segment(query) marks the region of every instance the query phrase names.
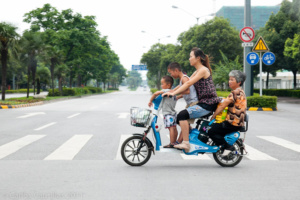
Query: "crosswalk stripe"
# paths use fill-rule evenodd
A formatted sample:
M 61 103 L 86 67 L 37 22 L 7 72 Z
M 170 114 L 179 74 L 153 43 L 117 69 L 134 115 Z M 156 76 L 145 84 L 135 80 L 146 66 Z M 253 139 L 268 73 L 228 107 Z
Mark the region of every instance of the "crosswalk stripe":
M 46 136 L 44 135 L 28 135 L 24 137 L 23 137 L 8 143 L 1 146 L 0 147 L 0 159 L 1 159 L 19 150 L 27 145 L 36 141 Z
M 52 153 L 43 160 L 72 160 L 76 155 L 91 138 L 94 135 L 75 135 L 63 144 L 57 149 Z
M 267 141 L 284 147 L 292 150 L 298 152 L 300 152 L 300 145 L 294 143 L 277 137 L 273 136 L 256 136 L 259 138 L 263 139 Z
M 245 144 L 246 150 L 249 153 L 245 156 L 249 159 L 252 160 L 279 160 L 266 154 L 250 146 Z
M 121 153 L 121 147 L 124 141 L 131 136 L 133 135 L 128 135 L 130 134 L 126 135 L 121 135 L 118 149 L 117 154 L 115 160 L 122 160 Z
M 118 115 L 118 118 L 127 118 L 127 116 L 131 113 L 118 113 L 119 117 Z

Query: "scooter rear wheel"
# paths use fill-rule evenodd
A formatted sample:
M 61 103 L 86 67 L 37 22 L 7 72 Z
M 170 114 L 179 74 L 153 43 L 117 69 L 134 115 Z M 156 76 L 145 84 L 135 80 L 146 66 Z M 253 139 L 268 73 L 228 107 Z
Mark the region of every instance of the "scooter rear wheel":
M 240 163 L 243 157 L 242 154 L 243 154 L 242 151 L 243 151 L 242 148 L 243 146 L 241 141 L 239 140 L 238 140 L 232 145 L 235 147 L 235 151 L 232 152 L 226 156 L 222 156 L 221 152 L 219 151 L 215 153 L 213 153 L 214 160 L 221 166 L 224 167 L 233 167 Z
M 148 148 L 150 148 L 146 142 L 143 143 L 142 147 L 139 152 L 137 151 L 139 146 L 140 146 L 142 141 L 142 137 L 140 136 L 133 136 L 124 141 L 124 142 L 122 145 L 121 150 L 121 154 L 122 158 L 128 165 L 135 166 L 141 166 L 148 162 L 151 156 L 151 150 Z

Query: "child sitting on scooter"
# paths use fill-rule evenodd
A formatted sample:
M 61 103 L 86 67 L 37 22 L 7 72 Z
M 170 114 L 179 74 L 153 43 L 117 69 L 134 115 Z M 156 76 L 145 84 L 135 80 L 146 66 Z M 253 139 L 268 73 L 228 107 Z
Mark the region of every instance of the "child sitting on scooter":
M 163 98 L 160 107 L 162 109 L 163 117 L 164 115 L 164 120 L 165 128 L 168 128 L 170 133 L 170 144 L 165 146 L 165 148 L 173 148 L 173 146 L 177 144 L 176 141 L 178 133 L 177 131 L 176 124 L 176 113 L 175 108 L 177 100 L 176 101 L 176 96 L 170 97 L 172 98 L 167 97 Z M 152 101 L 159 95 L 170 91 L 174 81 L 172 77 L 170 76 L 164 76 L 161 80 L 161 86 L 162 90 L 156 92 L 152 95 L 148 104 L 149 108 L 153 105 Z
M 228 110 L 227 115 L 225 121 L 221 123 L 214 123 L 211 128 L 208 132 L 210 138 L 214 141 L 216 145 L 224 145 L 225 150 L 222 155 L 225 156 L 235 149 L 233 146 L 231 146 L 225 141 L 224 136 L 229 133 L 237 131 L 244 126 L 244 120 L 246 115 L 247 105 L 247 101 L 246 96 L 242 88 L 241 88 L 243 84 L 246 79 L 246 75 L 242 72 L 238 70 L 232 70 L 229 74 L 229 86 L 232 90 L 228 97 L 224 100 L 216 110 L 213 115 L 211 119 L 212 120 L 228 106 Z

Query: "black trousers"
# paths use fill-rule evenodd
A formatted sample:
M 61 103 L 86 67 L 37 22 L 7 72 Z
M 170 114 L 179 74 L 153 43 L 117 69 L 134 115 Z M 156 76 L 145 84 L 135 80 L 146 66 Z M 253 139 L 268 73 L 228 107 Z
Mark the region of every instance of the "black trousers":
M 211 128 L 208 132 L 209 137 L 214 141 L 216 145 L 224 145 L 225 143 L 225 148 L 227 148 L 231 146 L 225 141 L 224 137 L 226 134 L 234 132 L 239 130 L 240 128 L 241 127 L 234 126 L 229 123 L 230 122 L 225 121 L 221 123 L 214 123 Z

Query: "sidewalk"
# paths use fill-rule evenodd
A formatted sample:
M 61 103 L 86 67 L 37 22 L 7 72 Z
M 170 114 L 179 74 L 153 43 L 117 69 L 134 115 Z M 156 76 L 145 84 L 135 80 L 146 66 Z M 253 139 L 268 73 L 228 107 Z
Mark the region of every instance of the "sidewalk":
M 278 98 L 277 102 L 282 103 L 299 104 L 300 104 L 300 98 L 288 97 L 278 97 Z
M 22 97 L 26 97 L 27 95 L 27 93 L 14 93 L 10 94 L 5 94 L 5 99 L 16 98 Z M 39 94 L 46 95 L 48 94 L 48 91 L 44 92 L 42 92 Z M 29 96 L 33 96 L 33 93 L 29 93 Z M 2 94 L 0 94 L 0 99 L 2 98 Z

